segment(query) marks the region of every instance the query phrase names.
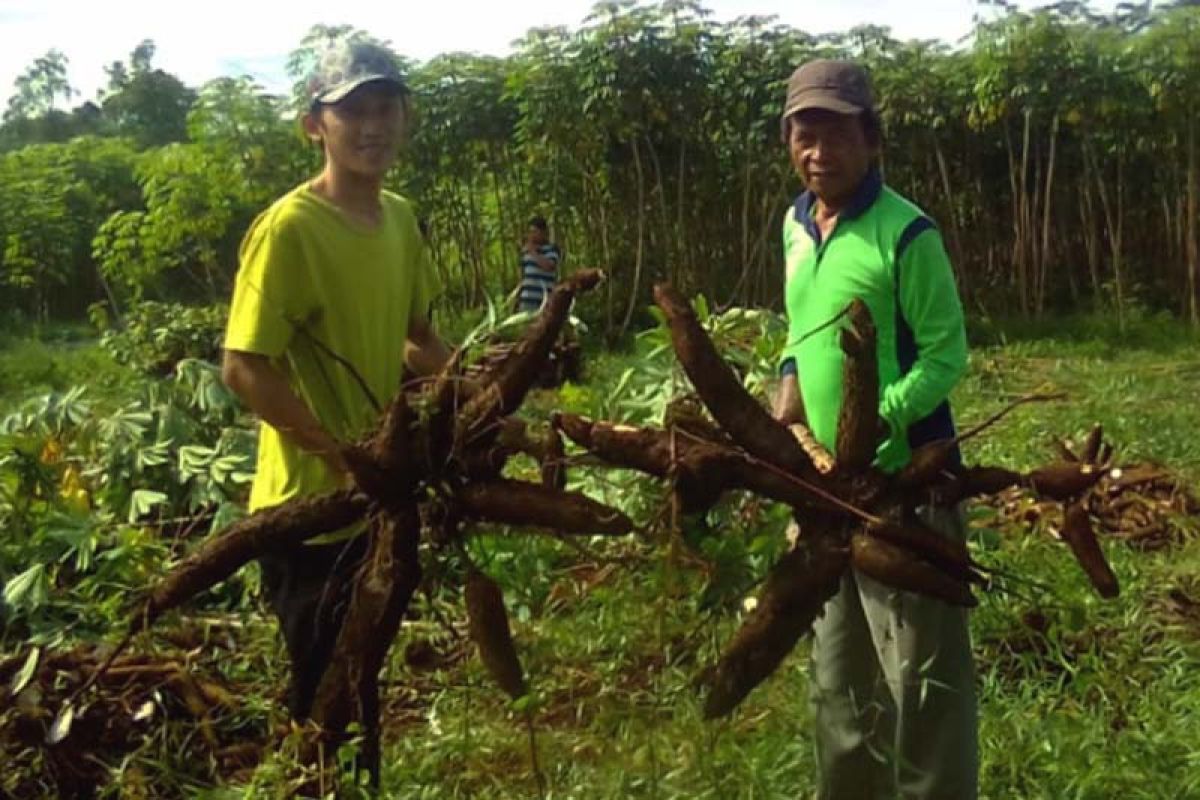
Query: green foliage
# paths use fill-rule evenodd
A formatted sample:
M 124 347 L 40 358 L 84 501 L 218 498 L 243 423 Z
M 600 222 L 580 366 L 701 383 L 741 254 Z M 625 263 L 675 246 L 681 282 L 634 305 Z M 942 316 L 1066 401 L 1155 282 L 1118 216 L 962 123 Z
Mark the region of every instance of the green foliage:
M 0 579 L 5 585 L 5 607 L 0 610 L 0 630 L 27 631 L 42 639 L 62 638 L 73 625 L 94 631 L 121 614 L 129 592 L 145 584 L 171 556 L 172 539 L 224 527 L 239 515 L 253 467 L 254 434 L 238 423 L 238 404 L 221 383 L 216 366 L 191 358 L 178 363 L 173 379 L 142 383 L 120 401 L 92 402 L 82 387 L 32 398 L 0 421 L 0 527 L 7 533 L 0 543 Z
M 91 254 L 91 238 L 108 214 L 135 201 L 137 188 L 133 181 L 134 152 L 125 140 L 84 137 L 65 144 L 37 145 L 0 155 L 0 294 L 5 306 L 43 320 L 52 313 L 77 315 L 103 290 Z
M 222 339 L 228 315 L 227 307 L 222 305 L 199 307 L 147 301 L 133 306 L 124 315 L 121 327 L 113 327 L 102 307 L 95 308 L 95 319 L 102 331 L 100 345 L 118 363 L 130 366 L 141 373 L 163 376 L 173 373 L 180 362 L 189 359 L 197 359 L 213 363 L 219 363 Z

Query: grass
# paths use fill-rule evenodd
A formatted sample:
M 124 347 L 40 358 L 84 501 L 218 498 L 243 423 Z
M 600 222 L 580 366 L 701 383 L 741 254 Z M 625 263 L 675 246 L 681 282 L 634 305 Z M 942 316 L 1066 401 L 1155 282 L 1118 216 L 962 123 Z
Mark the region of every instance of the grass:
M 587 556 L 562 543 L 529 537 L 481 537 L 471 544 L 481 563 L 504 585 L 514 632 L 534 692 L 531 704 L 539 759 L 552 798 L 772 798 L 808 796 L 813 788 L 812 722 L 807 703 L 807 643 L 726 722 L 702 722 L 691 682 L 699 668 L 712 660 L 739 620 L 738 581 L 714 591 L 723 565 L 746 564 L 758 575 L 781 542 L 783 516 L 752 503 L 730 503 L 707 531 L 688 520 L 685 547 L 644 541 L 586 542 Z M 989 515 L 973 513 L 976 555 L 987 564 L 1034 579 L 1043 586 L 985 594 L 972 619 L 981 710 L 982 798 L 1200 798 L 1200 691 L 1194 677 L 1200 653 L 1200 617 L 1181 612 L 1171 592 L 1200 600 L 1200 543 L 1144 554 L 1112 541 L 1105 546 L 1124 590 L 1112 603 L 1096 599 L 1064 547 L 1044 534 L 994 528 Z M 1124 461 L 1156 457 L 1195 484 L 1200 481 L 1200 353 L 1191 334 L 1160 322 L 1126 340 L 1111 334 L 1099 319 L 1039 331 L 995 325 L 976 335 L 969 374 L 953 397 L 960 426 L 981 419 L 1015 396 L 1035 390 L 1066 391 L 1069 401 L 1024 407 L 964 448 L 967 460 L 1023 467 L 1048 459 L 1050 434 L 1078 437 L 1099 420 Z M 502 698 L 465 642 L 461 603 L 455 591 L 443 590 L 422 601 L 419 618 L 405 625 L 387 672 L 384 795 L 410 799 L 538 797 L 523 713 Z M 270 622 L 257 618 L 247 629 L 229 669 L 246 687 L 247 708 L 280 719 L 270 699 L 285 682 L 284 660 Z M 541 392 L 528 407 L 539 414 L 557 405 L 596 408 L 634 357 L 619 353 L 590 359 L 588 383 L 557 395 Z M 662 504 L 645 482 L 614 473 L 601 480 L 578 471 L 572 479 L 589 491 L 627 498 L 644 520 Z M 274 796 L 281 760 L 270 755 L 251 783 L 188 791 L 215 798 Z M 18 348 L 0 356 L 0 364 L 22 364 L 32 376 L 37 359 Z M 1033 613 L 1045 619 L 1043 634 L 1021 621 Z M 716 572 L 695 568 L 707 554 Z M 453 635 L 436 621 L 438 615 L 451 619 Z
M 90 390 L 115 391 L 130 378 L 128 371 L 117 364 L 98 345 L 93 334 L 77 326 L 57 326 L 23 335 L 0 333 L 0 413 L 7 411 L 25 398 L 50 391 L 64 391 L 80 383 L 88 385 Z

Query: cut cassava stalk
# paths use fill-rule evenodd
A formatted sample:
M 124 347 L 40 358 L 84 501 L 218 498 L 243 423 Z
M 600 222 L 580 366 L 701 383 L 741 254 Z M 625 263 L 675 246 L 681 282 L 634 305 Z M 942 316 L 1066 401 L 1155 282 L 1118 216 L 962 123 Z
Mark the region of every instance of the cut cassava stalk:
M 415 506 L 410 505 L 376 521 L 368 535 L 372 536 L 367 554 L 354 582 L 349 604 L 331 656 L 316 690 L 311 717 L 321 727 L 322 735 L 336 742 L 351 721 L 358 721 L 363 725 L 365 737 L 363 760 L 374 784 L 378 783 L 379 761 L 379 673 L 421 577 L 418 549 L 420 522 Z
M 674 348 L 680 362 L 704 404 L 724 431 L 747 452 L 798 476 L 813 476 L 816 472 L 801 447 L 788 433 L 785 426 L 773 418 L 767 410 L 747 392 L 733 371 L 717 351 L 689 304 L 669 284 L 657 284 L 654 290 L 655 301 L 666 315 Z
M 858 298 L 852 301 L 848 312 L 849 326 L 841 330 L 841 347 L 844 353 L 843 368 L 843 398 L 839 412 L 835 452 L 837 469 L 856 474 L 865 471 L 875 458 L 879 437 L 879 382 L 875 327 L 868 306 Z
M 885 540 L 857 532 L 851 539 L 851 564 L 864 574 L 884 584 L 900 590 L 914 592 L 958 606 L 973 607 L 978 604 L 966 582 L 958 579 L 912 553 Z
M 793 550 L 785 554 L 770 571 L 755 608 L 731 639 L 718 662 L 704 681 L 708 686 L 703 711 L 706 720 L 727 715 L 759 684 L 775 670 L 801 637 L 811 631 L 812 624 L 829 600 L 836 592 L 847 565 L 848 553 L 833 535 L 801 536 Z
M 788 426 L 789 430 L 805 452 L 818 472 L 823 475 L 831 474 L 834 470 L 836 465 L 833 455 L 819 442 L 808 427 L 802 423 L 794 423 Z
M 232 525 L 223 532 L 204 542 L 196 551 L 185 558 L 152 588 L 130 624 L 130 630 L 137 631 L 146 628 L 161 614 L 227 578 L 249 561 L 264 554 L 295 546 L 315 536 L 343 528 L 363 517 L 369 505 L 367 497 L 353 490 L 344 490 L 309 499 L 293 500 L 282 505 L 260 511 Z
M 529 389 L 533 386 L 567 317 L 575 294 L 594 288 L 602 280 L 603 272 L 591 269 L 577 272 L 554 287 L 541 313 L 494 374 L 493 378 L 464 406 L 456 421 L 456 447 L 468 447 L 479 438 L 494 432 L 496 419 L 512 413 L 519 407 Z
M 511 632 L 501 590 L 494 580 L 470 564 L 464 590 L 467 611 L 469 636 L 478 649 L 481 660 L 489 673 L 499 686 L 513 699 L 523 696 L 527 691 L 523 670 L 512 639 Z
M 457 492 L 455 497 L 465 515 L 484 521 L 517 526 L 526 526 L 551 529 L 566 534 L 593 534 L 622 535 L 632 531 L 632 521 L 624 513 L 589 498 L 581 493 L 551 489 L 538 484 L 506 479 L 500 479 L 490 482 L 469 484 Z
M 1062 530 L 1062 538 L 1067 544 L 1099 595 L 1107 599 L 1115 598 L 1119 593 L 1119 585 L 1116 577 L 1107 561 L 1094 533 L 1088 512 L 1079 501 L 1066 505 Z

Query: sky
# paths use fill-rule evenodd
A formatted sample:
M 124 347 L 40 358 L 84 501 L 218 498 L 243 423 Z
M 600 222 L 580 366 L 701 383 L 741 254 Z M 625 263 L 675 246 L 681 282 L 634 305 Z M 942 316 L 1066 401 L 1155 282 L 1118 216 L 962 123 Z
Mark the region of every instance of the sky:
M 145 38 L 156 43 L 155 66 L 172 73 L 194 87 L 219 76 L 248 74 L 271 91 L 285 91 L 289 84 L 283 70 L 284 59 L 313 24 L 349 24 L 390 42 L 400 54 L 422 61 L 443 52 L 466 51 L 503 55 L 531 27 L 558 25 L 578 27 L 594 4 L 593 0 L 493 0 L 473 3 L 456 0 L 380 3 L 361 0 L 289 0 L 285 3 L 256 0 L 208 0 L 196 4 L 153 0 L 0 0 L 0 108 L 7 104 L 14 80 L 33 60 L 55 47 L 69 58 L 69 80 L 79 93 L 75 102 L 93 98 L 106 79 L 102 68 L 115 60 L 128 60 L 129 53 Z M 897 38 L 942 39 L 952 43 L 969 33 L 978 5 L 972 0 L 826 0 L 703 0 L 715 20 L 726 21 L 744 15 L 776 15 L 781 22 L 814 34 L 844 30 L 866 23 L 888 26 Z M 1111 8 L 1113 2 L 1102 0 L 1096 8 Z M 1019 4 L 1026 7 L 1041 4 L 1027 1 Z

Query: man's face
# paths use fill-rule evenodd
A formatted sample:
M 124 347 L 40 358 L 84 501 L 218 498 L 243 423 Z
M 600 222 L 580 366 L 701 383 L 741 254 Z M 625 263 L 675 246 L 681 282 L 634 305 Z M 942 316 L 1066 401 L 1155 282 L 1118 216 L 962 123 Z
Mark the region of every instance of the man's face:
M 323 140 L 327 159 L 338 166 L 356 174 L 372 177 L 382 177 L 393 164 L 407 131 L 407 113 L 403 95 L 394 86 L 381 82 L 361 85 L 336 104 L 324 105 L 305 117 L 305 127 L 309 136 Z
M 788 147 L 792 163 L 806 187 L 826 204 L 841 204 L 850 198 L 868 172 L 873 158 L 878 153 L 878 143 L 868 141 L 859 115 L 841 114 L 821 109 L 811 109 L 794 114 L 789 125 Z
M 547 240 L 546 232 L 536 225 L 530 225 L 527 230 L 527 237 L 530 242 L 538 246 L 545 244 Z

